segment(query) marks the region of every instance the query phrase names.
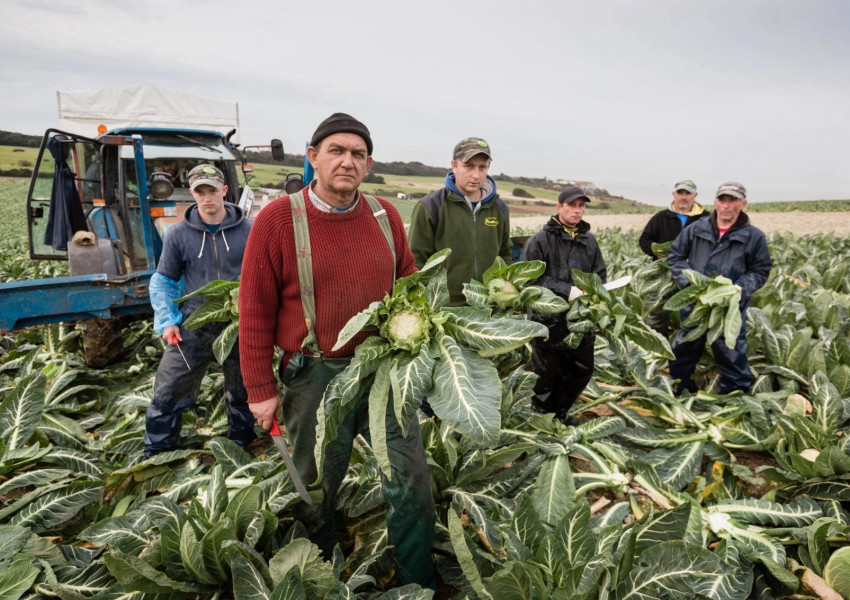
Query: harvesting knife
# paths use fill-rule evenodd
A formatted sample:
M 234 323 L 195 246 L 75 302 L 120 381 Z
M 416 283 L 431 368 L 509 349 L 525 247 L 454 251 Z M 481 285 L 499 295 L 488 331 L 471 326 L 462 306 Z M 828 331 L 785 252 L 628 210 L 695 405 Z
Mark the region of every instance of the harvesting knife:
M 294 464 L 291 456 L 282 437 L 282 433 L 276 419 L 272 418 L 272 427 L 269 433 L 283 460 L 298 494 L 305 503 L 312 506 L 313 501 L 306 488 Z
M 632 278 L 632 275 L 626 275 L 615 280 L 607 283 L 603 284 L 604 289 L 609 291 L 623 287 L 629 284 Z
M 185 356 L 179 343 L 178 339 L 176 335 L 171 338 L 172 343 L 176 346 L 187 367 L 188 370 L 191 371 L 191 368 Z

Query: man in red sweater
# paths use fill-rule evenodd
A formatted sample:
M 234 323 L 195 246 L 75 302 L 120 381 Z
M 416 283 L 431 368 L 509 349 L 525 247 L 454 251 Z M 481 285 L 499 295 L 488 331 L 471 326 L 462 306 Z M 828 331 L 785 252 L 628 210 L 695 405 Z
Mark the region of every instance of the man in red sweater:
M 356 346 L 370 334 L 361 333 L 339 350 L 332 351 L 340 330 L 350 318 L 390 292 L 396 276 L 401 278 L 417 270 L 400 215 L 391 203 L 378 199 L 384 211 L 373 211 L 358 187 L 372 164 L 372 140 L 366 126 L 347 114 L 335 113 L 319 125 L 306 152 L 317 178 L 300 192 L 277 199 L 265 207 L 254 222 L 245 252 L 239 298 L 241 364 L 250 408 L 259 424 L 268 431 L 281 412 L 292 446 L 293 459 L 302 479 L 309 484 L 318 478 L 315 458 L 317 411 L 329 381 L 349 363 Z M 431 550 L 434 530 L 434 505 L 426 459 L 418 428 L 403 436 L 389 402 L 386 423 L 388 448 L 393 477 L 382 482 L 391 544 L 395 547 L 401 582 L 435 587 Z M 349 463 L 353 440 L 359 432 L 368 439 L 368 392 L 341 422 L 337 438 L 327 448 L 321 484 L 325 497 L 319 506 L 296 505 L 295 512 L 327 559 L 332 556 L 337 492 Z M 282 352 L 280 376 L 287 388 L 282 402 L 278 393 L 272 363 L 275 344 Z M 391 236 L 384 232 L 378 218 L 388 217 Z

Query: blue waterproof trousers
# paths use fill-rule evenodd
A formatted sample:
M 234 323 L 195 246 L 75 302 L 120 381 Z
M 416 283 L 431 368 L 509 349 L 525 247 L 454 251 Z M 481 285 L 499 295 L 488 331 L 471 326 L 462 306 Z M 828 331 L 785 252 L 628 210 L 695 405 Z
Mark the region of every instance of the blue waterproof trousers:
M 748 391 L 755 380 L 750 370 L 747 356 L 746 315 L 742 315 L 742 326 L 733 349 L 727 346 L 722 336 L 711 344 L 711 349 L 720 373 L 720 393 L 725 394 L 738 390 Z M 682 328 L 677 334 L 671 346 L 676 358 L 669 362 L 670 375 L 675 379 L 679 379 L 680 383 L 676 389 L 677 396 L 686 391 L 694 393 L 698 390 L 692 376 L 705 348 L 707 334 L 693 341 L 684 341 L 684 339 L 693 328 Z M 680 313 L 682 322 L 688 315 L 691 309 L 686 309 Z
M 386 418 L 387 444 L 393 479 L 387 480 L 382 474 L 382 486 L 385 502 L 384 509 L 389 531 L 389 543 L 394 546 L 399 568 L 399 578 L 402 585 L 412 583 L 435 589 L 436 582 L 432 556 L 435 516 L 430 476 L 419 427 L 412 427 L 406 439 L 402 434 L 389 401 Z M 350 358 L 318 360 L 296 353 L 281 374 L 281 379 L 287 388 L 283 401 L 283 417 L 292 447 L 293 461 L 305 483 L 309 485 L 317 479 L 315 456 L 317 413 L 324 391 L 331 379 L 348 365 Z M 344 418 L 339 427 L 336 439 L 328 445 L 320 487 L 324 493 L 323 503 L 312 506 L 301 503 L 294 508 L 295 517 L 304 524 L 312 541 L 320 548 L 325 558 L 331 559 L 334 543 L 334 516 L 337 506 L 337 494 L 350 462 L 354 438 L 359 434 L 371 442 L 368 419 L 368 390 Z
M 149 457 L 177 447 L 183 414 L 194 407 L 202 380 L 210 363 L 214 359 L 213 342 L 224 327 L 223 323 L 212 323 L 191 331 L 180 326 L 180 333 L 183 340 L 180 345 L 191 369 L 186 364 L 177 347 L 169 344 L 166 348 L 156 374 L 153 399 L 147 410 L 144 440 L 145 456 Z M 254 431 L 254 418 L 247 404 L 247 393 L 242 380 L 237 342 L 222 367 L 224 376 L 225 396 L 228 424 L 227 437 L 243 447 L 256 438 Z

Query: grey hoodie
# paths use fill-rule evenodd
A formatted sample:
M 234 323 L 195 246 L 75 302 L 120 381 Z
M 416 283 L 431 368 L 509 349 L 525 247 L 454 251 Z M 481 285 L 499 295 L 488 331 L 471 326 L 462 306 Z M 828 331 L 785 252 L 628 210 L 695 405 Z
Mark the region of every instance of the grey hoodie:
M 189 294 L 211 281 L 220 279 L 234 281 L 239 277 L 246 244 L 252 222 L 246 219 L 239 207 L 225 202 L 227 214 L 216 233 L 211 233 L 199 217 L 197 205 L 192 205 L 186 210 L 183 221 L 170 228 L 166 237 L 156 273 L 178 282 L 185 275 L 185 293 Z M 202 297 L 195 297 L 188 300 L 179 308 L 186 317 L 207 300 Z

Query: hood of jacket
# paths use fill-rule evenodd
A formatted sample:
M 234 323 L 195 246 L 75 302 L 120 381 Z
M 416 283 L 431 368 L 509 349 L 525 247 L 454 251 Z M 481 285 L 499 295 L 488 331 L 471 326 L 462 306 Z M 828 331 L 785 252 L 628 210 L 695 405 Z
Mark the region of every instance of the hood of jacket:
M 551 233 L 566 233 L 564 224 L 560 222 L 557 215 L 553 215 L 549 221 L 545 225 L 546 230 Z M 590 231 L 590 224 L 583 220 L 582 219 L 576 227 L 577 233 L 579 235 L 586 233 Z
M 675 202 L 671 200 L 670 209 L 671 211 L 677 214 L 683 214 L 688 217 L 697 216 L 702 214 L 705 210 L 703 206 L 697 202 L 694 203 L 690 211 L 686 213 L 678 213 L 675 209 Z
M 727 234 L 735 230 L 740 229 L 749 225 L 749 219 L 746 213 L 742 211 L 738 216 L 735 223 L 729 227 L 726 233 Z M 717 222 L 717 215 L 716 211 L 712 211 L 709 217 L 712 229 L 716 237 L 719 236 L 719 228 Z
M 238 206 L 225 202 L 224 207 L 226 212 L 225 217 L 219 226 L 219 231 L 232 228 L 240 224 L 246 218 L 242 211 Z M 184 220 L 188 225 L 194 229 L 205 232 L 209 231 L 200 216 L 197 204 L 191 204 L 184 212 Z
M 497 195 L 497 186 L 495 181 L 491 176 L 487 175 L 482 185 L 482 197 L 480 201 L 483 205 L 489 202 Z M 456 187 L 455 174 L 451 171 L 447 173 L 445 180 L 445 187 L 462 198 L 465 198 L 465 194 Z

